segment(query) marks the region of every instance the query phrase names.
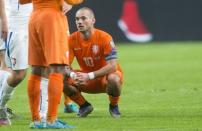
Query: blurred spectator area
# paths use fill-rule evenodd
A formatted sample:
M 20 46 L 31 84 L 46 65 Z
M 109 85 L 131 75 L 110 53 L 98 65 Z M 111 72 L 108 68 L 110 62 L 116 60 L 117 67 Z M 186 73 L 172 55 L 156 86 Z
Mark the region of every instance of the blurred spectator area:
M 153 35 L 154 37 L 154 41 L 163 41 L 198 40 L 202 40 L 202 0 L 137 0 L 139 7 L 140 14 L 145 24 Z M 127 41 L 121 30 L 117 27 L 117 22 L 121 14 L 121 10 L 123 2 L 123 0 L 86 0 L 83 4 L 74 8 L 68 15 L 69 16 L 70 30 L 72 32 L 76 30 L 76 25 L 75 27 L 74 19 L 75 11 L 79 8 L 85 6 L 89 7 L 93 9 L 95 13 L 97 22 L 96 23 L 96 28 L 101 28 L 106 31 L 112 34 L 115 40 L 120 42 Z

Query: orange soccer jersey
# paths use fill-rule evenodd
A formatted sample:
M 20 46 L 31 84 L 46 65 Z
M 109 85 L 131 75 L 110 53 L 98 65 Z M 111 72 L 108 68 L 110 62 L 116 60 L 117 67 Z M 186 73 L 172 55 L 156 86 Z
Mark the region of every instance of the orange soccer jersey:
M 70 58 L 70 62 L 71 64 L 75 56 L 77 60 L 82 71 L 85 72 L 91 72 L 99 69 L 103 67 L 107 64 L 107 56 L 110 55 L 111 51 L 114 50 L 115 50 L 115 46 L 111 36 L 107 33 L 103 31 L 96 29 L 94 29 L 94 32 L 90 39 L 86 40 L 83 39 L 79 31 L 72 34 L 69 38 L 69 44 Z M 117 64 L 117 70 L 121 71 L 119 64 Z
M 89 40 L 83 40 L 81 35 L 80 32 L 76 32 L 71 35 L 70 36 L 69 38 L 70 64 L 75 56 L 78 62 L 82 72 L 91 72 L 97 70 L 98 70 L 103 67 L 107 64 L 107 59 L 112 56 L 113 57 L 112 51 L 116 49 L 115 48 L 112 38 L 109 34 L 103 31 L 96 29 L 94 29 L 94 33 L 93 34 Z M 79 88 L 81 91 L 89 93 L 102 93 L 106 92 L 106 83 L 107 85 L 106 77 L 108 76 L 104 76 L 88 81 L 87 84 Z M 118 63 L 117 65 L 117 69 L 115 73 L 120 76 L 121 80 L 121 83 L 123 80 L 123 75 L 120 67 Z M 75 83 L 70 78 L 69 81 L 72 85 L 73 84 Z

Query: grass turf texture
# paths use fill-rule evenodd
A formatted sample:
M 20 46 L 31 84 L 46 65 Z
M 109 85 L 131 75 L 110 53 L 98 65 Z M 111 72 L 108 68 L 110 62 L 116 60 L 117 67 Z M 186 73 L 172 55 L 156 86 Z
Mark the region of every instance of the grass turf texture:
M 77 118 L 75 114 L 63 114 L 63 100 L 61 103 L 59 111 L 59 118 L 77 127 L 72 131 L 195 131 L 202 130 L 202 52 L 202 42 L 190 42 L 162 43 L 135 44 L 128 44 L 124 43 L 117 45 L 118 50 L 119 62 L 120 62 L 124 72 L 124 81 L 123 90 L 120 103 L 120 110 L 123 116 L 119 119 L 111 118 L 108 111 L 108 98 L 106 94 L 100 94 L 96 95 L 90 94 L 85 94 L 88 101 L 91 102 L 94 107 L 93 113 L 86 118 Z M 17 89 L 12 99 L 8 104 L 20 118 L 12 120 L 12 126 L 4 126 L 0 127 L 0 131 L 25 131 L 29 130 L 30 116 L 27 93 L 26 80 L 24 80 Z

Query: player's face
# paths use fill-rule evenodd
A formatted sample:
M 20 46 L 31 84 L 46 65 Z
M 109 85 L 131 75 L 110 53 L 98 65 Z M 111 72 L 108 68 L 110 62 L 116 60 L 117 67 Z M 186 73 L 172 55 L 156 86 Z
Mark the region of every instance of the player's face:
M 95 21 L 95 19 L 91 16 L 89 11 L 85 10 L 81 10 L 76 13 L 75 21 L 76 19 L 76 24 L 78 31 L 83 32 L 89 31 L 93 28 Z

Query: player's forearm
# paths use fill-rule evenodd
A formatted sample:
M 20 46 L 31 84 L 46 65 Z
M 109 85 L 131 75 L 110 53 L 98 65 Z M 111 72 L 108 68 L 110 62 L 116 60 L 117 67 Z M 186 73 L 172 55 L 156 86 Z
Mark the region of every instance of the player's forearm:
M 2 0 L 0 0 L 0 19 L 2 19 L 2 12 L 3 4 Z
M 5 4 L 4 0 L 0 0 L 0 17 L 3 21 L 4 20 L 6 16 L 5 13 Z
M 32 0 L 19 0 L 19 3 L 22 4 L 27 4 L 32 2 Z
M 1 27 L 2 26 L 1 32 L 2 30 L 2 36 L 1 35 L 0 37 L 4 38 L 2 39 L 5 40 L 6 39 L 8 31 L 8 24 L 5 10 L 5 1 L 4 0 L 0 0 L 0 8 L 1 6 L 0 11 L 1 25 L 2 23 Z
M 116 69 L 117 64 L 116 59 L 111 59 L 113 60 L 108 61 L 108 64 L 100 69 L 96 71 L 92 72 L 94 73 L 94 76 L 95 78 L 103 76 L 113 72 L 117 70 Z
M 66 2 L 71 5 L 76 5 L 81 3 L 85 0 L 63 0 Z

